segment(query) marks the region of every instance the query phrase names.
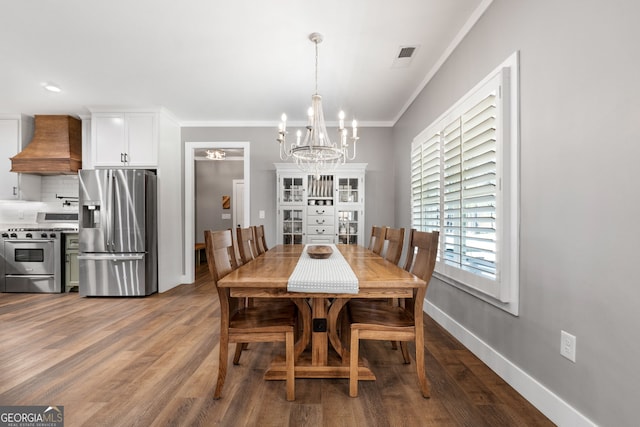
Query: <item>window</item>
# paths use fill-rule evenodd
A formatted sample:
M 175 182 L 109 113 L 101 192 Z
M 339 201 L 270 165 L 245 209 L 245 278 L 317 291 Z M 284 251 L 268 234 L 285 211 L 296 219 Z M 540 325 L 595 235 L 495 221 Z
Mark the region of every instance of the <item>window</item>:
M 411 195 L 412 227 L 424 231 L 438 230 L 441 235 L 436 269 L 436 277 L 516 314 L 518 310 L 518 87 L 517 52 L 515 53 L 413 140 L 411 155 Z

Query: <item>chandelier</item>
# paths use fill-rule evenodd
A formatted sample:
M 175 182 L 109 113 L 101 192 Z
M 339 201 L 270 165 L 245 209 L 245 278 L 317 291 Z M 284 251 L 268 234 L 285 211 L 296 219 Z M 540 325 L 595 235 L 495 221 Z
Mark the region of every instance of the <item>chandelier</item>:
M 286 114 L 282 115 L 277 138 L 279 144 L 281 161 L 293 158 L 298 168 L 305 172 L 315 174 L 318 178 L 321 173 L 327 173 L 335 170 L 339 164 L 343 164 L 348 160 L 354 160 L 356 156 L 356 145 L 358 140 L 356 119 L 352 121 L 352 133 L 350 138 L 347 130 L 344 126 L 345 115 L 343 111 L 339 112 L 338 142 L 332 143 L 327 132 L 322 108 L 321 97 L 318 92 L 318 44 L 322 42 L 323 36 L 319 33 L 311 33 L 308 38 L 315 44 L 315 93 L 311 96 L 312 104 L 308 111 L 308 120 L 303 139 L 301 130 L 297 130 L 295 143 L 291 142 L 287 146 L 286 135 L 287 137 Z M 348 140 L 352 141 L 353 152 L 349 155 L 350 145 Z
M 210 160 L 223 160 L 226 158 L 226 154 L 224 151 L 220 150 L 206 150 L 206 158 Z

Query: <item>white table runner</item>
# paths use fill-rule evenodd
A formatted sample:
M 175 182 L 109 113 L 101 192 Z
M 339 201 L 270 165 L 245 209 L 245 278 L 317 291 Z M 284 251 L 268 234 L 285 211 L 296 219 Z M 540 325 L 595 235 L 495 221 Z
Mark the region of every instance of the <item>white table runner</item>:
M 343 293 L 354 294 L 358 294 L 358 280 L 348 263 L 334 244 L 324 246 L 330 246 L 333 251 L 330 257 L 323 259 L 313 259 L 308 255 L 307 250 L 309 247 L 318 245 L 306 245 L 301 255 L 295 268 L 288 281 L 287 291 L 294 292 Z

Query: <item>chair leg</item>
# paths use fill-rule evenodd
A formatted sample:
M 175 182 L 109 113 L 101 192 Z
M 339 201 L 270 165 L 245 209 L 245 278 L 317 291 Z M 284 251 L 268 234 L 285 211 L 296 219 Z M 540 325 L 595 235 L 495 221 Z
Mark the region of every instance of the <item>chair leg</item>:
M 349 381 L 349 393 L 350 397 L 358 397 L 358 369 L 359 347 L 359 330 L 355 329 L 351 329 L 350 350 L 350 358 Z
M 410 364 L 411 362 L 410 356 L 408 351 L 407 342 L 403 341 L 401 341 L 400 344 L 400 346 L 405 364 Z
M 286 348 L 285 352 L 286 364 L 286 397 L 287 401 L 295 401 L 295 367 L 294 362 L 295 356 L 294 347 L 294 334 L 293 330 L 286 332 L 285 344 Z
M 426 377 L 425 365 L 424 350 L 424 345 L 420 345 L 416 341 L 416 366 L 418 379 L 422 394 L 424 398 L 430 398 L 430 393 L 428 381 Z
M 227 333 L 220 333 L 219 352 L 219 362 L 218 375 L 216 387 L 214 394 L 214 399 L 220 399 L 226 376 L 227 368 L 228 352 L 229 338 Z
M 238 365 L 242 351 L 246 349 L 248 347 L 248 343 L 236 343 L 235 353 L 234 356 L 233 363 L 234 365 Z

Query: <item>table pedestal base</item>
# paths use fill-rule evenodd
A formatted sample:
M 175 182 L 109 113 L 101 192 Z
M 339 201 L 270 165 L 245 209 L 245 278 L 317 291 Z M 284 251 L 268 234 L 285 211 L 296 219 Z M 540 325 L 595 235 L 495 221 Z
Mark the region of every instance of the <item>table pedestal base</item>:
M 296 362 L 295 367 L 295 378 L 349 378 L 349 365 L 343 365 L 341 360 L 336 356 L 329 356 L 329 363 L 326 365 L 320 365 L 316 366 L 312 365 L 311 360 L 308 354 L 302 354 Z M 264 376 L 264 380 L 286 380 L 286 373 L 284 357 L 280 356 L 272 361 Z M 370 369 L 365 359 L 361 359 L 359 366 L 359 381 L 376 380 L 376 377 Z

